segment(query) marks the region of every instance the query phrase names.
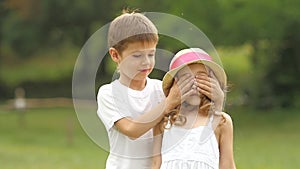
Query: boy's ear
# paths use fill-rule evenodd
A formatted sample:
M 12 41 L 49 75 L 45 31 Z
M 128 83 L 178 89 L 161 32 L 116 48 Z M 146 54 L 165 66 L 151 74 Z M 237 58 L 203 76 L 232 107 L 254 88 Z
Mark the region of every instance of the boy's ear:
M 110 48 L 109 51 L 109 53 L 111 57 L 114 62 L 119 63 L 121 59 L 121 57 L 118 52 L 115 48 Z

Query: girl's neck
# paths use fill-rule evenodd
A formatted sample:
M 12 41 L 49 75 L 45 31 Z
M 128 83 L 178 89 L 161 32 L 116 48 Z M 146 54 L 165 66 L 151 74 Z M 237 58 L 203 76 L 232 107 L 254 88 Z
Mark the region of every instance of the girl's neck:
M 183 102 L 181 106 L 182 111 L 198 111 L 199 109 L 199 105 L 192 105 L 188 104 L 185 102 Z
M 183 112 L 192 113 L 196 113 L 201 116 L 207 116 L 208 114 L 209 113 L 200 110 L 200 105 L 191 105 L 187 104 L 184 102 L 181 106 L 181 111 Z
M 190 129 L 191 128 L 195 128 L 201 126 L 206 126 L 208 123 L 209 118 L 209 114 L 207 112 L 203 111 L 200 110 L 199 106 L 194 106 L 188 105 L 183 106 L 182 104 L 181 109 L 181 114 L 185 116 L 186 118 L 186 125 L 185 123 L 182 127 Z

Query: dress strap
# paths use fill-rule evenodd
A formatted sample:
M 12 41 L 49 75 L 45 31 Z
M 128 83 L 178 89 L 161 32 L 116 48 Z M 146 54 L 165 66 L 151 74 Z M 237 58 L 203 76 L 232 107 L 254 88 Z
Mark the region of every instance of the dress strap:
M 212 114 L 211 113 L 209 120 L 208 126 L 212 126 L 213 118 L 214 120 L 214 115 Z

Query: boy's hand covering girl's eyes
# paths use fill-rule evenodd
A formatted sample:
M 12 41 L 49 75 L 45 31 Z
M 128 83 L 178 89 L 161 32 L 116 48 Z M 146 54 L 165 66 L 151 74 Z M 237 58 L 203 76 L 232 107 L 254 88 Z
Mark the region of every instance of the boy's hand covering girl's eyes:
M 220 86 L 219 82 L 218 81 L 213 72 L 210 71 L 210 77 L 206 75 L 197 75 L 196 78 L 195 85 L 197 86 L 197 90 L 208 97 L 210 99 L 215 103 L 216 108 L 218 111 L 222 111 L 222 109 L 224 98 L 224 93 Z
M 176 104 L 178 105 L 185 101 L 187 97 L 193 93 L 197 93 L 197 90 L 193 89 L 192 86 L 194 85 L 195 79 L 192 75 L 188 74 L 186 74 L 182 76 L 178 79 L 176 76 L 173 85 L 170 90 L 170 91 L 169 95 L 173 95 L 171 96 L 175 101 L 176 99 Z
M 166 108 L 170 110 L 174 109 L 183 102 L 185 101 L 187 95 L 191 92 L 191 88 L 194 83 L 194 77 L 188 74 L 184 74 L 186 75 L 181 76 L 179 80 L 176 76 L 169 93 L 169 94 L 166 99 L 168 103 L 168 108 Z M 194 92 L 196 91 L 195 89 Z
M 174 81 L 171 88 L 170 89 L 169 93 L 166 98 L 166 101 L 167 105 L 166 110 L 165 112 L 167 113 L 172 112 L 170 111 L 174 109 L 180 104 L 181 96 L 179 93 L 179 89 L 177 84 L 176 81 Z
M 210 71 L 210 77 L 205 74 L 201 75 L 196 75 L 196 77 L 190 74 L 185 74 L 178 79 L 176 76 L 173 84 L 170 90 L 168 98 L 169 98 L 172 109 L 176 107 L 180 104 L 184 102 L 187 98 L 189 96 L 192 94 L 199 92 L 205 95 L 215 103 L 215 107 L 217 111 L 222 111 L 223 104 L 224 98 L 224 93 L 220 86 L 219 82 L 218 81 L 213 72 Z

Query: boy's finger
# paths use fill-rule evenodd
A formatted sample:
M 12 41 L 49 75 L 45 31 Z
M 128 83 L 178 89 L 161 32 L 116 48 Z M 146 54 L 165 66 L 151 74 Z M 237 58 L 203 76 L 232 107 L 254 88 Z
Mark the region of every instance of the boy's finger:
M 204 85 L 211 86 L 211 81 L 210 80 L 196 79 L 195 83 L 198 84 L 203 84 Z
M 206 96 L 210 99 L 212 98 L 212 96 L 211 92 L 203 89 L 199 87 L 197 87 L 197 90 L 201 93 Z
M 191 77 L 183 78 L 185 79 L 181 78 L 179 79 L 178 84 L 180 87 L 180 88 L 184 88 L 186 86 L 191 86 L 191 83 L 194 83 L 194 78 L 190 76 Z
M 184 85 L 180 87 L 182 88 L 180 88 L 182 93 L 184 94 L 185 93 L 192 89 L 193 85 L 194 85 L 194 81 L 192 80 L 188 82 Z
M 182 95 L 182 101 L 180 102 L 184 102 L 191 94 L 199 92 L 195 89 L 192 89 L 188 91 Z

